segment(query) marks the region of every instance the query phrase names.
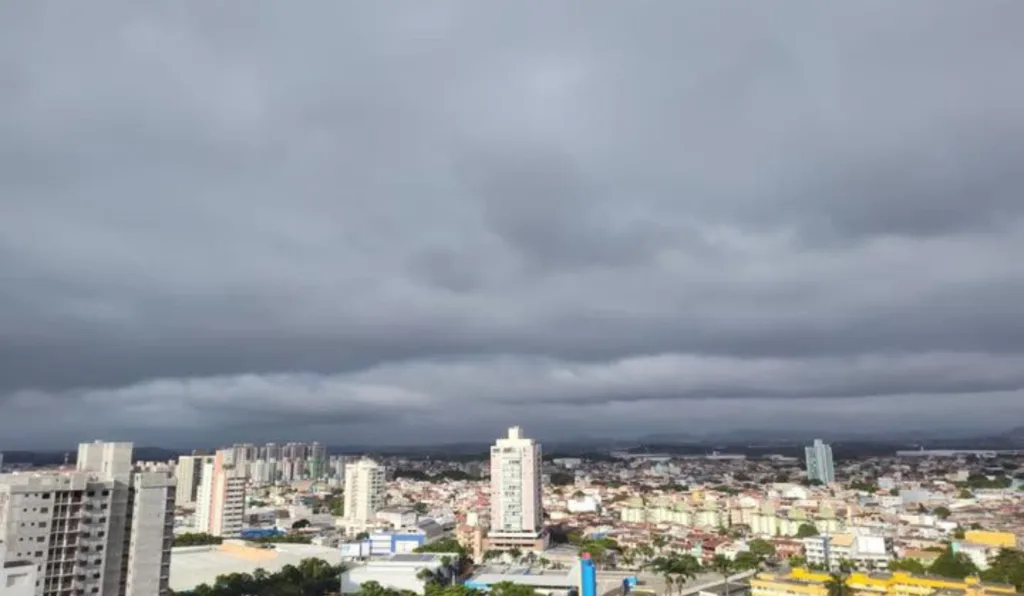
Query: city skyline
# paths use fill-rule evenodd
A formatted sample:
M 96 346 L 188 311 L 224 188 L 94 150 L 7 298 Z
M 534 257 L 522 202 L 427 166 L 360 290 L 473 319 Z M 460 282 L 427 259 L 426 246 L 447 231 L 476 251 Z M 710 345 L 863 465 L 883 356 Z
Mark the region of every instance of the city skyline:
M 595 2 L 585 11 L 537 3 L 448 2 L 405 9 L 314 0 L 300 8 L 256 0 L 237 12 L 124 3 L 49 10 L 41 3 L 1 7 L 0 203 L 0 449 L 41 448 L 103 436 L 153 445 L 184 446 L 284 437 L 335 444 L 420 444 L 445 440 L 486 440 L 514 420 L 540 439 L 569 435 L 624 438 L 653 433 L 744 428 L 841 430 L 849 419 L 878 430 L 1006 430 L 1006 421 L 1024 419 L 1024 271 L 1012 256 L 1024 250 L 1024 89 L 1018 73 L 1024 3 L 995 1 L 989 11 L 956 2 L 889 2 L 733 7 L 673 1 L 643 10 L 621 3 Z

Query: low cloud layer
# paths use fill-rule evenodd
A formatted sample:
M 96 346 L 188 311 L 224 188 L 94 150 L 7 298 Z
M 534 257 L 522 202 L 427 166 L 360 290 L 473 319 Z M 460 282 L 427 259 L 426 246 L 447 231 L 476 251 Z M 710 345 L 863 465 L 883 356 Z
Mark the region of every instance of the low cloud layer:
M 79 7 L 41 1 L 0 10 L 0 447 L 37 446 L 103 437 L 185 446 L 246 439 L 402 443 L 485 438 L 516 422 L 541 437 L 614 436 L 752 428 L 843 429 L 850 419 L 875 429 L 1004 429 L 1024 415 L 1024 264 L 1024 82 L 1019 76 L 1021 2 L 992 2 L 985 12 L 954 2 L 871 2 L 730 8 L 682 2 L 658 5 L 437 2 L 400 11 L 327 2 L 294 6 L 252 1 L 245 9 L 108 2 Z

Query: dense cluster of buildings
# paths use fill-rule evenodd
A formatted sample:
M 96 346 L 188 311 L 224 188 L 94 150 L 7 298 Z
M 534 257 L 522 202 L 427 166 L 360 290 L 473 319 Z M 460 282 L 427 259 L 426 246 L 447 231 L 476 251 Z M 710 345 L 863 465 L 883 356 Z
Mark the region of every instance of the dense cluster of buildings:
M 849 584 L 854 591 L 875 594 L 999 596 L 1008 588 L 971 579 L 951 580 L 890 571 L 896 562 L 914 561 L 925 569 L 948 547 L 981 571 L 1004 549 L 1017 549 L 1024 532 L 1024 498 L 1017 455 L 919 452 L 835 463 L 830 446 L 819 439 L 805 447 L 803 459 L 778 455 L 754 458 L 718 452 L 701 455 L 620 452 L 601 457 L 545 457 L 540 445 L 515 426 L 491 446 L 486 461 L 328 455 L 320 444 L 240 444 L 167 462 L 132 462 L 131 445 L 118 443 L 83 444 L 75 467 L 0 475 L 0 582 L 4 596 L 92 594 L 159 595 L 213 581 L 221 573 L 259 567 L 272 571 L 311 557 L 348 565 L 341 591 L 349 593 L 368 580 L 423 593 L 423 570 L 454 580 L 450 552 L 422 553 L 458 543 L 478 564 L 461 582 L 480 589 L 506 580 L 549 593 L 578 592 L 588 564 L 581 556 L 603 539 L 611 540 L 615 550 L 601 556 L 591 589 L 606 593 L 630 577 L 659 594 L 670 589 L 645 569 L 657 558 L 685 554 L 710 567 L 716 559 L 738 560 L 757 543 L 770 545 L 777 568 L 771 573 L 746 573 L 731 594 L 751 592 L 753 596 L 827 596 L 828 573 L 852 567 Z M 223 543 L 171 548 L 175 535 L 209 534 Z M 251 542 L 269 537 L 283 539 L 270 550 Z M 710 590 L 722 577 L 700 577 Z

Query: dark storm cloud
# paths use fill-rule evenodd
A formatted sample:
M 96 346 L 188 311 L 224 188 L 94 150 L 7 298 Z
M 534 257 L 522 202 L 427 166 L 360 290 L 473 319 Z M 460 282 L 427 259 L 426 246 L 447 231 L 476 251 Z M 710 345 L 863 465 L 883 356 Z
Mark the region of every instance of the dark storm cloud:
M 917 416 L 918 426 L 995 426 L 1022 413 L 1024 267 L 1015 256 L 1023 250 L 1024 81 L 1017 75 L 1022 3 L 988 2 L 985 10 L 955 2 L 872 2 L 734 7 L 687 3 L 512 3 L 434 2 L 397 11 L 376 5 L 248 3 L 243 11 L 206 4 L 154 6 L 115 1 L 80 7 L 42 1 L 0 8 L 0 434 L 24 443 L 35 436 L 116 434 L 165 441 L 289 437 L 412 440 L 484 436 L 513 421 L 555 434 L 587 403 L 593 429 L 624 435 L 684 425 L 828 424 L 829 408 L 886 425 L 878 405 Z

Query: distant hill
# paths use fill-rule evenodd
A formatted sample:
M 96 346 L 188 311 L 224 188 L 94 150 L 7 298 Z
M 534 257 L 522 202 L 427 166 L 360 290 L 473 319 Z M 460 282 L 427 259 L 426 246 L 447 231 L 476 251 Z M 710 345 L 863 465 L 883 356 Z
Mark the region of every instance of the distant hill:
M 29 464 L 35 466 L 57 465 L 64 463 L 66 457 L 69 463 L 74 463 L 76 459 L 77 449 L 71 449 L 66 451 L 27 451 L 23 450 L 3 452 L 3 462 L 13 464 Z M 136 447 L 133 452 L 133 461 L 165 461 L 176 458 L 184 452 L 157 447 Z

